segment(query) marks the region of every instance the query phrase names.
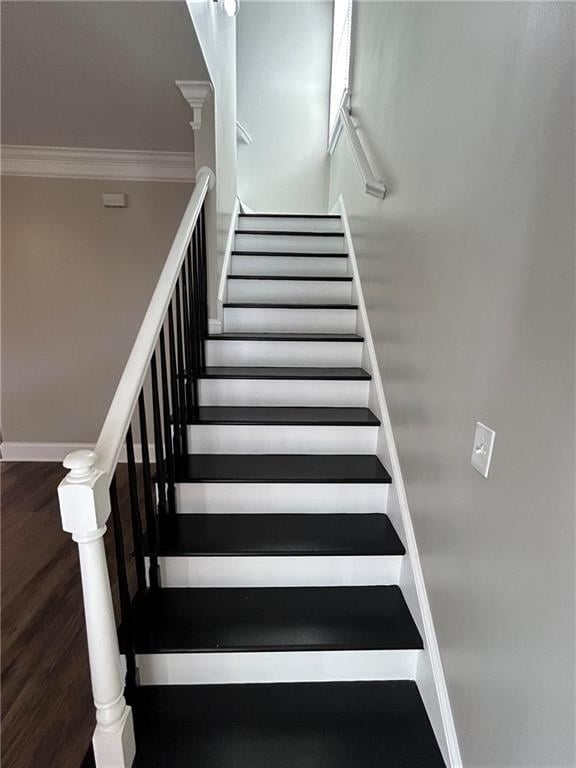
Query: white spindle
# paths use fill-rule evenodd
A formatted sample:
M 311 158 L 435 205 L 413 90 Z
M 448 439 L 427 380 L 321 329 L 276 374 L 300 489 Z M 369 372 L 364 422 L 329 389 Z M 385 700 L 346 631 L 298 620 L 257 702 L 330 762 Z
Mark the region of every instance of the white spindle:
M 93 738 L 96 765 L 100 768 L 130 768 L 135 755 L 135 743 L 131 709 L 127 706 L 124 696 L 124 677 L 122 671 L 110 585 L 103 539 L 106 528 L 105 523 L 110 513 L 109 480 L 106 474 L 96 468 L 98 457 L 94 451 L 82 450 L 68 454 L 63 465 L 71 471 L 60 485 L 58 491 L 63 527 L 78 545 L 92 686 L 97 723 Z

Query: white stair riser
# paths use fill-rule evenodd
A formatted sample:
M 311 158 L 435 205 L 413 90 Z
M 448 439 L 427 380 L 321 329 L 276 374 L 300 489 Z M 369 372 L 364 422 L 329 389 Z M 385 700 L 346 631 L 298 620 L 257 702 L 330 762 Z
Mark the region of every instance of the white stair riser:
M 378 426 L 293 425 L 269 425 L 249 424 L 245 425 L 205 424 L 195 424 L 188 427 L 188 444 L 190 453 L 205 454 L 225 453 L 268 454 L 299 453 L 322 454 L 375 454 L 378 430 Z
M 233 340 L 206 341 L 206 357 L 208 366 L 257 366 L 328 367 L 361 367 L 363 343 L 349 342 L 267 341 Z
M 241 216 L 238 218 L 237 229 L 244 230 L 285 231 L 310 232 L 342 232 L 342 224 L 341 219 L 332 217 L 328 218 L 286 217 L 280 215 L 273 218 L 269 217 L 250 217 L 246 218 Z
M 158 557 L 162 587 L 229 587 L 233 588 L 264 587 L 331 586 L 383 586 L 399 584 L 402 556 L 274 556 L 254 557 L 250 556 L 170 557 Z
M 350 303 L 352 296 L 352 284 L 348 281 L 317 281 L 261 280 L 229 280 L 227 284 L 227 300 L 234 302 L 258 302 L 329 303 Z
M 238 275 L 284 275 L 343 276 L 348 274 L 348 259 L 340 257 L 333 258 L 328 256 L 313 257 L 234 255 L 231 258 L 231 274 Z
M 318 236 L 296 235 L 236 234 L 235 239 L 234 250 L 284 252 L 297 252 L 342 253 L 345 249 L 345 237 L 331 236 L 326 237 Z
M 364 407 L 368 406 L 369 381 L 329 380 L 287 380 L 270 379 L 266 380 L 246 379 L 204 379 L 199 381 L 199 395 L 200 405 L 225 406 L 273 406 L 359 406 Z
M 223 328 L 225 332 L 289 332 L 332 333 L 352 333 L 356 332 L 357 311 L 345 309 L 308 309 L 296 308 L 292 309 L 258 308 L 224 308 L 224 324 Z
M 177 653 L 138 654 L 136 659 L 141 685 L 253 683 L 280 682 L 307 682 L 373 680 L 398 680 L 415 679 L 417 665 L 421 650 L 377 650 L 373 651 L 295 651 L 257 652 Z
M 389 488 L 389 484 L 370 483 L 206 483 L 201 482 L 176 484 L 177 509 L 179 513 L 261 514 L 284 513 L 386 513 Z

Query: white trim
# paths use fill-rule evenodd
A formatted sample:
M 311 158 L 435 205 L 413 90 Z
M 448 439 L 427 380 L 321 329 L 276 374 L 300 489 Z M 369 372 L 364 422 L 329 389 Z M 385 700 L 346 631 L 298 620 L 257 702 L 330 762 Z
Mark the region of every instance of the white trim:
M 1 175 L 61 178 L 78 178 L 135 181 L 162 181 L 193 182 L 195 178 L 195 165 L 193 153 L 175 152 L 145 151 L 36 146 L 2 145 L 1 150 Z
M 399 585 L 403 556 L 379 555 L 346 555 L 268 556 L 161 556 L 158 558 L 162 588 L 186 587 L 203 588 L 220 587 L 225 588 L 338 586 Z
M 237 120 L 236 123 L 236 128 L 237 142 L 249 145 L 253 143 L 253 138 L 244 126 Z
M 226 295 L 226 287 L 228 274 L 230 269 L 231 255 L 234 245 L 235 233 L 237 226 L 238 218 L 241 208 L 240 199 L 236 197 L 231 217 L 220 276 L 219 287 L 217 297 L 217 314 L 220 325 L 219 333 L 222 332 L 224 312 L 223 305 Z
M 293 424 L 210 424 L 194 423 L 188 425 L 188 449 L 191 454 L 285 454 L 370 454 L 376 451 L 378 428 L 375 424 L 358 426 L 322 424 L 297 425 Z
M 222 333 L 222 321 L 219 319 L 208 319 L 208 333 L 210 336 L 215 335 Z
M 257 406 L 268 407 L 275 406 L 298 407 L 314 406 L 321 407 L 368 407 L 370 382 L 366 380 L 325 380 L 317 379 L 311 380 L 273 379 L 214 379 L 205 378 L 198 381 L 199 402 L 201 406 Z
M 414 679 L 419 657 L 422 652 L 418 650 L 302 651 L 190 653 L 168 653 L 138 654 L 136 658 L 141 685 L 180 684 L 230 684 L 283 682 L 366 681 Z
M 390 485 L 382 483 L 243 483 L 227 482 L 223 483 L 199 482 L 195 483 L 176 483 L 177 507 L 179 514 L 270 514 L 272 509 L 275 513 L 353 514 L 384 513 L 387 507 Z
M 210 81 L 174 81 L 182 95 L 193 111 L 193 120 L 189 123 L 194 131 L 201 129 L 202 111 L 205 102 L 209 94 L 212 90 L 212 85 Z
M 343 198 L 341 194 L 334 209 L 339 208 L 342 218 L 356 293 L 359 316 L 365 340 L 365 346 L 371 371 L 378 409 L 382 424 L 381 428 L 385 442 L 386 456 L 393 479 L 393 485 L 398 501 L 407 555 L 411 568 L 414 589 L 420 614 L 419 618 L 422 626 L 426 651 L 424 655 L 428 657 L 433 679 L 433 689 L 440 712 L 442 733 L 435 729 L 439 744 L 445 754 L 450 768 L 461 768 L 462 761 L 445 678 L 419 554 L 397 451 L 372 336 L 348 219 Z M 426 667 L 420 663 L 419 668 Z
M 62 462 L 66 455 L 74 451 L 93 447 L 88 443 L 32 443 L 10 442 L 3 442 L 0 447 L 3 462 L 7 461 L 16 462 L 49 462 L 53 461 Z
M 273 341 L 251 340 L 208 340 L 206 346 L 206 358 L 208 366 L 246 366 L 345 367 L 361 367 L 362 351 L 362 343 L 352 342 Z
M 91 450 L 94 446 L 88 442 L 84 443 L 57 443 L 35 442 L 26 443 L 20 442 L 3 442 L 0 446 L 1 462 L 62 462 L 69 453 L 87 448 Z M 137 463 L 141 463 L 142 458 L 141 446 L 138 442 L 134 446 L 135 459 Z M 125 448 L 123 448 L 118 459 L 121 464 L 127 461 Z M 149 444 L 150 461 L 154 461 L 155 453 L 153 444 Z

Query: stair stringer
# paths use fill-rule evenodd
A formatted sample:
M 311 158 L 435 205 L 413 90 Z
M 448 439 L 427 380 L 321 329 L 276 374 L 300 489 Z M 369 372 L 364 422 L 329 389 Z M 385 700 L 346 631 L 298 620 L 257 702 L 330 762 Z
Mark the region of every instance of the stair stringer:
M 450 768 L 462 768 L 462 761 L 439 649 L 405 488 L 368 317 L 349 223 L 343 198 L 341 194 L 331 212 L 341 215 L 349 257 L 348 261 L 350 273 L 353 278 L 353 300 L 358 304 L 357 319 L 357 333 L 364 336 L 362 367 L 372 375 L 368 405 L 381 422 L 378 432 L 376 455 L 389 469 L 392 478 L 387 505 L 387 513 L 406 548 L 406 552 L 400 576 L 400 585 L 406 602 L 424 640 L 424 650 L 420 655 L 416 673 L 416 681 L 445 761 Z

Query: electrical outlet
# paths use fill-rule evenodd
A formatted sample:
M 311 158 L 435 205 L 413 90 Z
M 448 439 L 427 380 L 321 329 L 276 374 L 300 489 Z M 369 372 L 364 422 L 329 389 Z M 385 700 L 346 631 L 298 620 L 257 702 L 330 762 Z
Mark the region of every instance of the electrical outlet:
M 474 439 L 471 463 L 474 468 L 485 477 L 488 476 L 493 450 L 495 435 L 495 431 L 477 421 Z

